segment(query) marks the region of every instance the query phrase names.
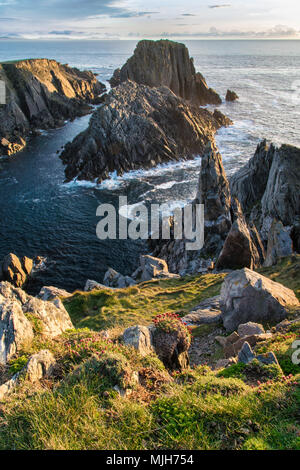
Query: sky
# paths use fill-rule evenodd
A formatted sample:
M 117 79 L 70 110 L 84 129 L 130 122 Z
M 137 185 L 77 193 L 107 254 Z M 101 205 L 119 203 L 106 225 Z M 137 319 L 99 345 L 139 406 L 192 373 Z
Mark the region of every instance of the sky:
M 246 38 L 279 39 L 293 39 L 300 38 L 300 0 L 156 0 L 68 0 L 0 0 L 0 38 L 49 39 L 139 39 L 143 38 L 198 39 Z

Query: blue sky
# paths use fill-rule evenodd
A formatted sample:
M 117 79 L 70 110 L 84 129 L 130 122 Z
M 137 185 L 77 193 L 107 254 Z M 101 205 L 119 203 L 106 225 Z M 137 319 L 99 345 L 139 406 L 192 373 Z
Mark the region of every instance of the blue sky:
M 0 0 L 0 37 L 20 37 L 30 39 L 40 38 L 49 39 L 89 39 L 118 38 L 122 39 L 157 38 L 239 38 L 285 38 L 289 39 L 300 38 L 300 0 L 153 0 L 71 0 Z

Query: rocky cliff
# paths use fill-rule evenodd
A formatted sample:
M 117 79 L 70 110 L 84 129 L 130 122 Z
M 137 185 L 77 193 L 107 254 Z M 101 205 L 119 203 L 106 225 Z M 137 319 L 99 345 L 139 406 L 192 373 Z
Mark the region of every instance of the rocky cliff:
M 102 84 L 100 84 L 93 73 L 88 71 L 81 72 L 80 70 L 61 64 L 53 60 L 43 59 L 34 59 L 0 64 L 0 79 L 6 83 L 6 104 L 0 106 L 0 153 L 9 155 L 22 149 L 26 144 L 26 137 L 38 129 L 54 128 L 63 124 L 65 119 L 71 119 L 89 113 L 91 109 L 88 103 L 92 103 L 105 88 Z
M 231 179 L 231 193 L 238 198 L 249 220 L 255 221 L 261 233 L 263 239 L 267 241 L 270 234 L 270 229 L 274 220 L 275 219 L 281 222 L 284 227 L 294 227 L 300 215 L 300 149 L 289 145 L 283 145 L 278 149 L 273 145 L 268 145 L 264 140 L 258 147 L 254 156 L 249 160 L 248 164 L 236 173 Z
M 117 87 L 112 89 L 102 106 L 96 110 L 91 119 L 88 129 L 75 138 L 73 142 L 68 144 L 60 157 L 67 166 L 65 172 L 67 180 L 75 178 L 87 180 L 93 180 L 97 178 L 99 182 L 107 178 L 111 172 L 116 171 L 119 175 L 126 171 L 141 168 L 149 168 L 159 163 L 182 159 L 189 159 L 203 152 L 208 141 L 213 139 L 214 134 L 221 126 L 231 124 L 231 121 L 219 112 L 212 113 L 205 109 L 193 106 L 177 96 L 168 87 L 151 88 L 128 80 Z
M 152 41 L 150 40 L 144 40 L 138 43 L 133 55 L 122 68 L 115 71 L 111 81 L 112 86 L 116 86 L 128 79 L 151 87 L 167 86 L 177 95 L 191 102 L 196 105 L 217 104 L 223 102 L 217 92 L 207 86 L 205 79 L 201 74 L 196 72 L 192 58 L 189 57 L 189 53 L 187 47 L 183 44 L 167 40 Z

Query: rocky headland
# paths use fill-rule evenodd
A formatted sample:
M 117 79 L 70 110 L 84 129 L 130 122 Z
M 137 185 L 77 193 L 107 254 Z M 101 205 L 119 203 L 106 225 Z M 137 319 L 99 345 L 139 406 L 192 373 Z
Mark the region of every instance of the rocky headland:
M 198 106 L 209 104 L 221 104 L 221 99 L 214 90 L 209 89 L 202 75 L 196 72 L 186 47 L 182 44 L 170 41 L 140 41 L 134 53 L 121 70 L 116 70 L 111 81 L 113 88 L 103 99 L 103 103 L 93 114 L 88 129 L 66 145 L 61 157 L 66 167 L 66 179 L 96 180 L 100 182 L 108 177 L 110 172 L 116 171 L 120 175 L 125 171 L 142 168 L 147 169 L 160 163 L 183 159 L 191 159 L 202 153 L 208 141 L 213 141 L 215 132 L 221 127 L 232 124 L 231 120 L 226 117 L 218 110 L 211 112 Z
M 106 89 L 92 72 L 79 70 L 59 63 L 54 60 L 42 59 L 31 59 L 0 64 L 0 80 L 4 81 L 6 86 L 6 104 L 0 105 L 0 154 L 12 155 L 26 146 L 26 137 L 38 133 L 40 129 L 54 128 L 63 125 L 66 119 L 70 119 L 90 113 L 92 109 L 89 105 L 97 101 L 98 96 Z
M 190 159 L 203 152 L 206 144 L 212 139 L 216 131 L 222 126 L 231 124 L 231 121 L 219 112 L 212 113 L 207 110 L 189 104 L 166 87 L 151 88 L 128 80 L 112 90 L 107 96 L 104 103 L 93 114 L 88 129 L 75 138 L 73 142 L 66 145 L 61 157 L 66 167 L 65 172 L 67 180 L 76 178 L 83 180 L 94 180 L 101 181 L 108 178 L 111 172 L 116 171 L 119 175 L 126 171 L 142 168 L 150 168 L 160 163 L 180 160 Z

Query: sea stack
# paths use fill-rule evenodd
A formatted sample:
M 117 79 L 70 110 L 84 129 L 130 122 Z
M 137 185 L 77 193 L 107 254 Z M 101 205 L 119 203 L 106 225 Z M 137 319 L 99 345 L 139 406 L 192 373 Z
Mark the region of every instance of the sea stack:
M 153 40 L 144 40 L 139 42 L 133 54 L 122 68 L 115 71 L 111 81 L 111 86 L 116 86 L 129 79 L 139 84 L 143 84 L 152 87 L 166 86 L 170 89 L 177 95 L 197 105 L 215 104 L 216 105 L 221 104 L 222 100 L 216 91 L 208 87 L 204 77 L 200 73 L 196 73 L 193 60 L 189 55 L 187 47 L 183 44 L 167 40 L 151 41 Z

